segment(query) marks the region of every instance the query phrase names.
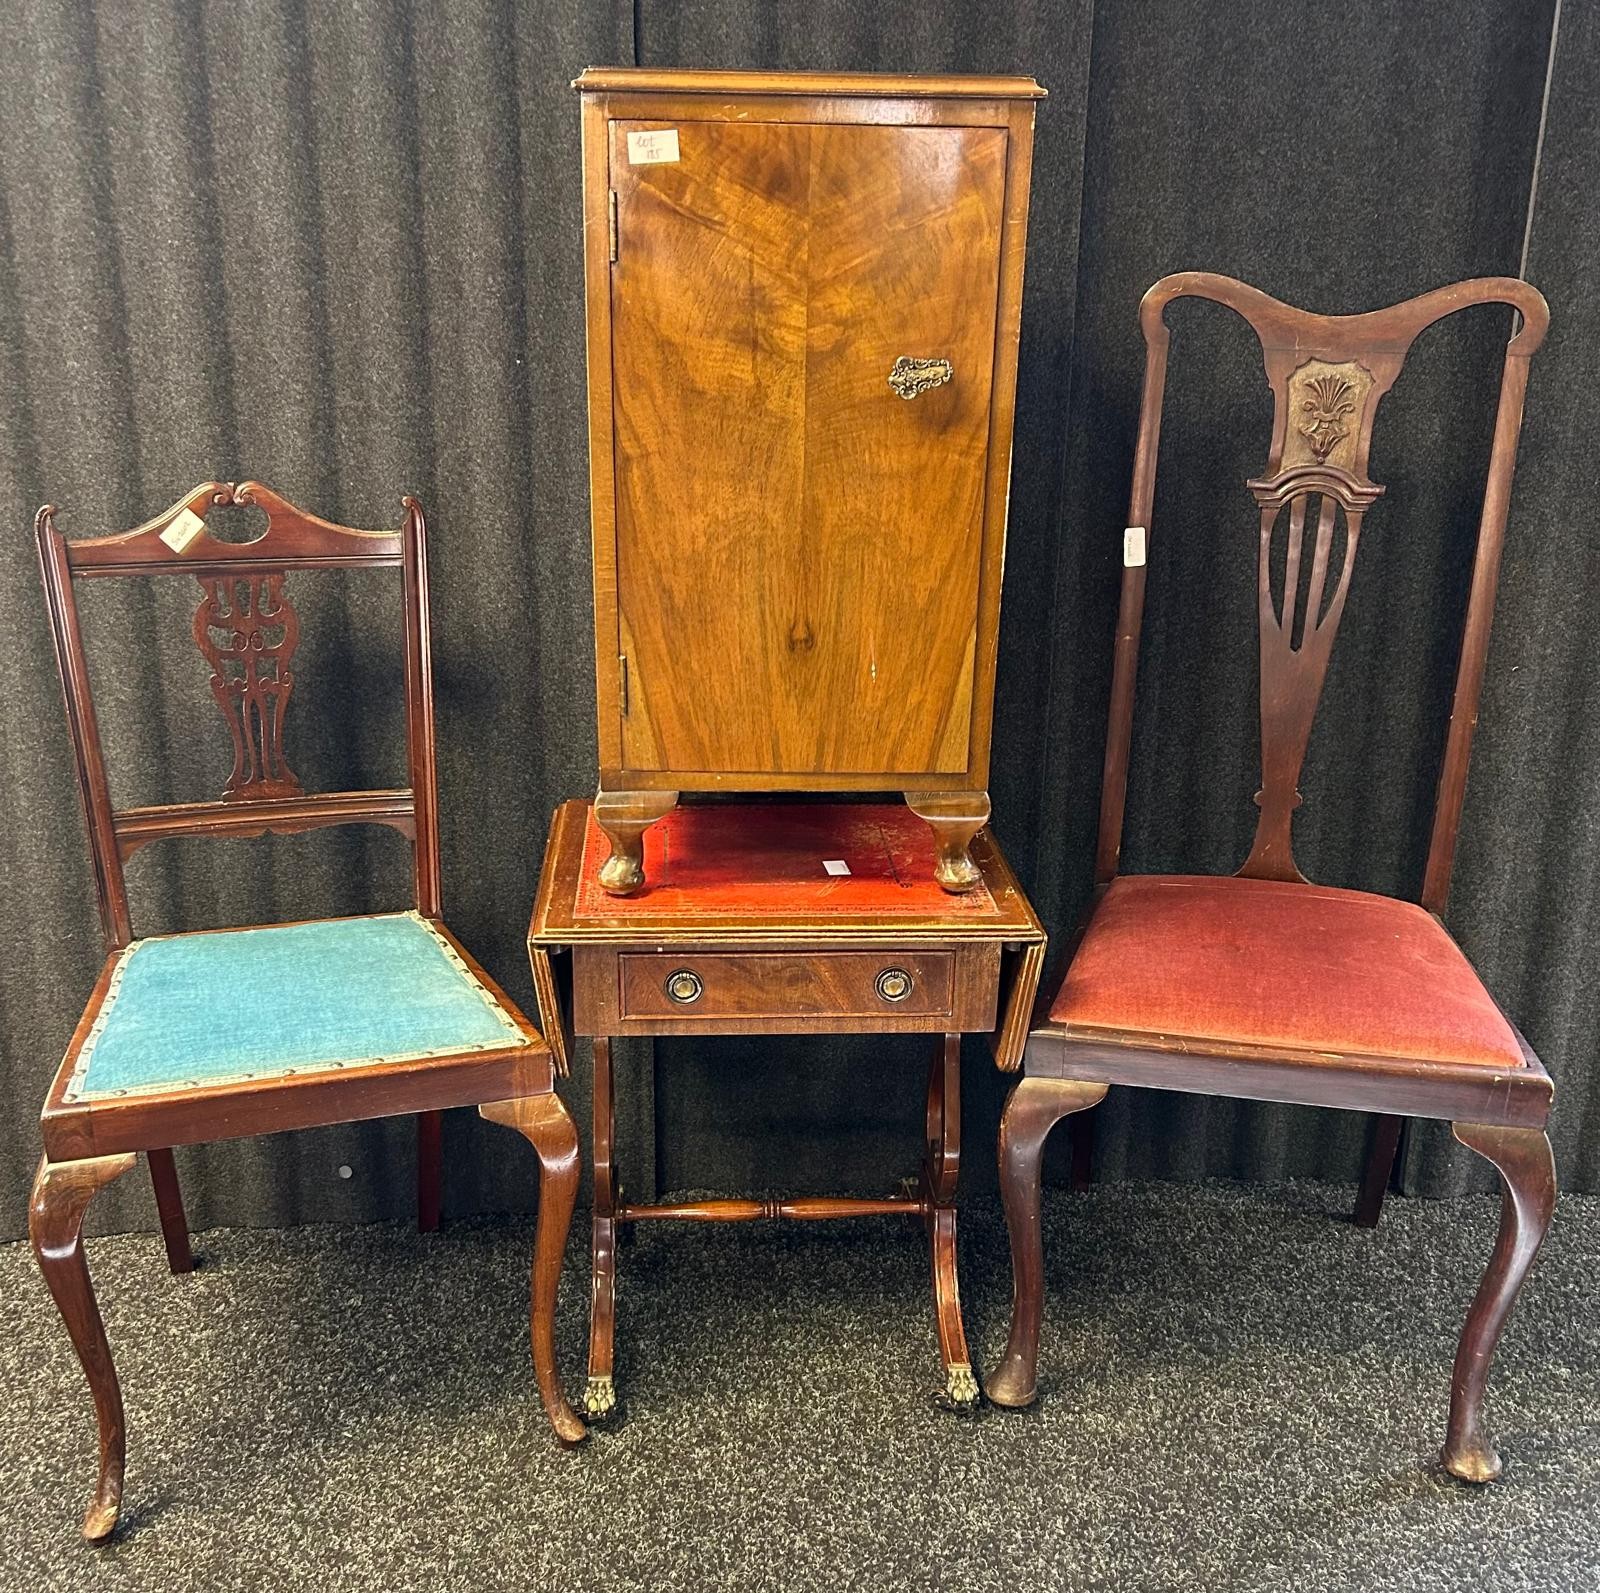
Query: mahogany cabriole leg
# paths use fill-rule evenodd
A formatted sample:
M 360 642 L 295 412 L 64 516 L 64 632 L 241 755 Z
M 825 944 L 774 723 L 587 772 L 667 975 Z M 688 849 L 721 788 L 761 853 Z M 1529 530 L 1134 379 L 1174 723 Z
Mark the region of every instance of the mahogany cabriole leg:
M 1377 1117 L 1374 1126 L 1373 1144 L 1367 1160 L 1353 1219 L 1357 1226 L 1368 1229 L 1375 1228 L 1379 1220 L 1396 1159 L 1403 1121 L 1399 1115 L 1384 1114 Z
M 604 890 L 615 895 L 629 895 L 644 885 L 643 860 L 643 832 L 671 811 L 678 801 L 678 793 L 663 791 L 601 791 L 595 796 L 593 808 L 596 821 L 611 842 L 612 851 L 599 870 L 598 881 Z
M 83 1537 L 94 1543 L 109 1537 L 115 1525 L 122 1497 L 125 1459 L 125 1425 L 120 1388 L 83 1251 L 82 1224 L 88 1204 L 97 1191 L 131 1168 L 137 1158 L 131 1153 L 84 1160 L 57 1162 L 42 1159 L 35 1179 L 29 1211 L 30 1238 L 44 1279 L 65 1323 L 88 1382 L 96 1411 L 99 1439 L 99 1474 L 95 1494 L 83 1520 Z
M 548 1093 L 480 1105 L 481 1117 L 521 1132 L 535 1148 L 541 1169 L 535 1249 L 531 1269 L 530 1333 L 532 1358 L 545 1410 L 559 1438 L 570 1444 L 584 1439 L 587 1429 L 566 1400 L 557 1372 L 554 1343 L 555 1310 L 563 1255 L 578 1187 L 579 1155 L 576 1129 L 559 1096 Z
M 1041 1226 L 1041 1164 L 1044 1141 L 1060 1119 L 1098 1104 L 1107 1092 L 1107 1084 L 1026 1076 L 1014 1088 L 1003 1111 L 998 1140 L 1001 1192 L 1011 1246 L 1014 1281 L 1013 1312 L 1004 1360 L 986 1382 L 986 1394 L 995 1404 L 1017 1408 L 1031 1404 L 1035 1397 L 1038 1341 L 1042 1315 L 1043 1265 Z
M 947 892 L 960 893 L 974 888 L 981 881 L 981 872 L 968 851 L 969 843 L 990 819 L 991 805 L 987 791 L 930 793 L 906 792 L 905 799 L 908 807 L 931 826 L 934 832 L 937 852 L 934 874 L 938 882 Z
M 602 1422 L 615 1415 L 614 1350 L 615 1278 L 617 1235 L 617 1194 L 613 1144 L 615 1099 L 610 1038 L 598 1035 L 593 1041 L 593 1172 L 594 1184 L 591 1251 L 592 1273 L 588 1374 L 582 1405 L 591 1422 Z
M 1509 1314 L 1548 1228 L 1556 1198 L 1556 1175 L 1550 1142 L 1542 1129 L 1457 1122 L 1451 1126 L 1455 1139 L 1496 1165 L 1504 1184 L 1501 1220 L 1493 1252 L 1465 1323 L 1454 1364 L 1448 1432 L 1442 1458 L 1446 1470 L 1461 1480 L 1477 1483 L 1491 1482 L 1501 1474 L 1502 1461 L 1481 1427 L 1481 1406 L 1490 1364 Z
M 930 1068 L 926 1110 L 926 1155 L 924 1180 L 939 1347 L 946 1380 L 939 1402 L 956 1413 L 969 1414 L 977 1409 L 979 1392 L 964 1331 L 957 1268 L 957 1215 L 954 1203 L 959 1176 L 960 1156 L 960 1034 L 947 1034 L 941 1037 Z
M 172 1151 L 168 1148 L 148 1151 L 146 1156 L 170 1271 L 174 1274 L 185 1274 L 192 1271 L 194 1265 L 181 1191 Z
M 427 1233 L 436 1232 L 440 1225 L 442 1181 L 442 1115 L 438 1110 L 419 1113 L 416 1120 L 417 1148 L 417 1222 L 419 1232 Z

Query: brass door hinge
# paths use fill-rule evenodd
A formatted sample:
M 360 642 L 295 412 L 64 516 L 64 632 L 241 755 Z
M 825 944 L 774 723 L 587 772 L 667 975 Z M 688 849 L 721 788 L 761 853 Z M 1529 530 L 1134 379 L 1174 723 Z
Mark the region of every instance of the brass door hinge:
M 620 710 L 622 716 L 627 717 L 629 713 L 630 692 L 629 687 L 629 666 L 627 654 L 619 654 L 619 688 Z
M 618 259 L 618 198 L 616 190 L 608 190 L 608 245 L 610 262 L 615 263 Z

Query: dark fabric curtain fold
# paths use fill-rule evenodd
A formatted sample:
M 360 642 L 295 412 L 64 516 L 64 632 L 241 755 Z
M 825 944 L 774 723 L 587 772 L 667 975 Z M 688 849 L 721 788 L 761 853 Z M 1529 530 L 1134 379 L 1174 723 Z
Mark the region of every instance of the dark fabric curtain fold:
M 70 536 L 132 525 L 202 478 L 258 476 L 315 511 L 357 524 L 397 525 L 401 492 L 418 493 L 431 517 L 446 916 L 516 998 L 532 1001 L 521 941 L 550 810 L 595 783 L 576 70 L 589 63 L 1030 72 L 1049 87 L 1038 129 L 992 781 L 996 831 L 1058 936 L 1088 896 L 1125 500 L 1142 365 L 1136 303 L 1149 282 L 1176 268 L 1225 270 L 1312 309 L 1363 310 L 1463 276 L 1519 269 L 1554 0 L 1331 9 L 1300 0 L 1203 7 L 1181 0 L 1007 0 L 964 6 L 742 0 L 464 4 L 29 0 L 0 14 L 0 501 L 10 540 L 0 563 L 0 880 L 0 1236 L 22 1233 L 42 1095 L 101 959 L 69 759 L 27 526 L 47 498 Z M 1536 365 L 1451 922 L 1557 1078 L 1556 1148 L 1567 1188 L 1596 1188 L 1597 884 L 1590 840 L 1600 816 L 1599 663 L 1588 632 L 1600 571 L 1582 516 L 1596 468 L 1586 437 L 1596 264 L 1590 200 L 1600 162 L 1596 22 L 1568 6 L 1556 56 L 1528 272 L 1553 302 L 1554 332 Z M 1481 311 L 1427 335 L 1382 414 L 1371 467 L 1388 492 L 1372 516 L 1305 776 L 1301 864 L 1327 882 L 1414 893 L 1419 880 L 1507 318 Z M 1251 334 L 1221 310 L 1177 306 L 1125 860 L 1133 870 L 1234 868 L 1249 842 L 1256 766 L 1253 509 L 1242 484 L 1263 458 L 1268 402 Z M 617 1062 L 629 1186 L 879 1187 L 917 1159 L 922 1046 L 730 1042 L 630 1048 Z M 225 777 L 227 740 L 187 633 L 194 595 L 180 582 L 150 593 L 101 582 L 88 609 L 94 663 L 125 801 L 211 796 Z M 131 872 L 145 930 L 396 905 L 406 890 L 404 849 L 388 834 L 353 832 L 285 841 L 150 849 Z M 365 575 L 309 587 L 289 750 L 308 787 L 392 779 L 398 726 L 391 597 Z M 1357 1117 L 1116 1091 L 1097 1115 L 1103 1176 L 1356 1177 L 1368 1127 Z M 405 1217 L 411 1202 L 410 1126 L 393 1122 L 186 1152 L 179 1157 L 195 1224 Z M 514 1139 L 458 1113 L 448 1123 L 448 1209 L 523 1209 L 533 1200 L 532 1163 Z M 991 1137 L 1005 1086 L 974 1045 L 966 1081 L 969 1187 L 993 1185 Z M 1441 1126 L 1419 1125 L 1407 1144 L 1408 1186 L 1444 1194 L 1484 1181 Z M 100 1202 L 107 1227 L 149 1222 L 148 1195 L 127 1179 Z M 233 1010 L 222 995 L 218 1031 L 279 1016 Z M 583 1061 L 567 1094 L 587 1113 Z

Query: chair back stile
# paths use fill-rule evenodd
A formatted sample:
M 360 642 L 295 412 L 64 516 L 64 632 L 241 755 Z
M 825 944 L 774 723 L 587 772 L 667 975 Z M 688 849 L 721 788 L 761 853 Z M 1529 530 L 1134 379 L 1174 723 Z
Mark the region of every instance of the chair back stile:
M 430 920 L 442 915 L 442 899 L 430 631 L 431 621 L 427 570 L 425 518 L 418 500 L 408 495 L 403 500 L 406 516 L 403 532 L 403 605 L 407 755 L 413 810 L 413 850 L 414 892 L 417 911 Z
M 257 483 L 202 482 L 159 516 L 128 532 L 68 543 L 56 526 L 54 506 L 40 508 L 35 525 L 41 571 L 91 852 L 102 931 L 108 951 L 120 950 L 134 939 L 124 869 L 129 856 L 151 841 L 178 836 L 259 836 L 354 823 L 379 823 L 398 830 L 412 842 L 415 907 L 424 918 L 440 917 L 439 859 L 424 516 L 415 498 L 404 499 L 405 519 L 400 532 L 363 531 L 320 520 Z M 117 810 L 113 805 L 74 588 L 77 579 L 176 575 L 195 577 L 202 591 L 193 626 L 197 646 L 212 668 L 211 689 L 233 737 L 234 765 L 219 799 Z M 408 788 L 306 794 L 284 756 L 281 732 L 295 681 L 291 667 L 300 625 L 283 578 L 294 571 L 393 567 L 401 573 Z M 203 522 L 208 509 L 228 505 L 256 506 L 265 513 L 268 528 L 253 542 L 222 542 Z
M 1487 278 L 1463 282 L 1366 315 L 1324 316 L 1296 309 L 1234 279 L 1210 273 L 1181 273 L 1157 281 L 1140 303 L 1146 360 L 1129 514 L 1139 545 L 1125 557 L 1117 626 L 1096 863 L 1096 884 L 1105 887 L 1118 872 L 1128 779 L 1134 697 L 1169 339 L 1164 309 L 1176 297 L 1203 297 L 1236 311 L 1257 332 L 1275 405 L 1271 443 L 1262 476 L 1247 483 L 1259 509 L 1258 594 L 1262 781 L 1255 838 L 1241 876 L 1303 881 L 1291 851 L 1292 818 L 1300 802 L 1298 781 L 1351 579 L 1364 515 L 1384 489 L 1366 476 L 1375 415 L 1421 331 L 1453 312 L 1482 303 L 1506 303 L 1521 320 L 1507 346 L 1451 712 L 1441 765 L 1421 904 L 1437 915 L 1446 905 L 1482 681 L 1530 358 L 1547 333 L 1548 309 L 1538 290 L 1515 278 Z M 1272 571 L 1274 539 L 1287 520 L 1281 598 L 1275 594 Z M 1335 571 L 1335 531 L 1342 520 L 1345 537 Z M 1308 579 L 1303 599 L 1299 581 L 1309 541 Z

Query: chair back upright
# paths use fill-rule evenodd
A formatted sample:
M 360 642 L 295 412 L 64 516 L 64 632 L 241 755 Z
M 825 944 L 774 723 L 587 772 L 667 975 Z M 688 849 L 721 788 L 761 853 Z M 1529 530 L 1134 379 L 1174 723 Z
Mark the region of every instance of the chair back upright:
M 1239 875 L 1303 882 L 1292 852 L 1292 820 L 1300 801 L 1298 781 L 1347 595 L 1365 513 L 1384 490 L 1366 475 L 1376 413 L 1420 332 L 1454 311 L 1492 302 L 1510 305 L 1520 319 L 1506 350 L 1450 717 L 1440 770 L 1421 903 L 1441 915 L 1447 900 L 1482 681 L 1530 358 L 1548 331 L 1548 306 L 1537 290 L 1515 278 L 1471 279 L 1371 313 L 1330 317 L 1297 309 L 1231 277 L 1192 271 L 1162 278 L 1144 295 L 1139 316 L 1147 350 L 1117 628 L 1095 879 L 1103 887 L 1117 874 L 1125 808 L 1137 662 L 1169 340 L 1164 309 L 1177 297 L 1199 297 L 1225 305 L 1249 323 L 1259 339 L 1275 407 L 1268 456 L 1260 476 L 1246 483 L 1259 509 L 1258 595 L 1261 782 L 1255 838 Z M 1274 592 L 1272 549 L 1284 527 L 1282 596 Z M 1335 531 L 1343 522 L 1342 556 L 1335 559 Z
M 127 532 L 70 542 L 56 528 L 54 506 L 40 508 L 35 525 L 44 589 L 74 752 L 79 793 L 86 821 L 106 949 L 119 950 L 133 939 L 124 867 L 131 854 L 153 841 L 176 836 L 255 836 L 371 822 L 396 828 L 412 842 L 414 903 L 421 916 L 436 920 L 441 910 L 424 516 L 417 500 L 406 496 L 401 530 L 379 533 L 341 526 L 308 514 L 257 482 L 201 484 L 157 517 Z M 232 735 L 234 764 L 218 800 L 118 809 L 113 808 L 75 595 L 78 579 L 184 576 L 198 581 L 201 596 L 193 620 L 193 638 L 212 671 L 210 689 Z M 307 794 L 285 758 L 282 729 L 295 682 L 292 666 L 300 625 L 284 579 L 297 570 L 397 568 L 401 576 L 408 787 Z M 204 522 L 210 508 L 229 505 L 256 506 L 266 514 L 266 531 L 252 542 L 221 541 Z

